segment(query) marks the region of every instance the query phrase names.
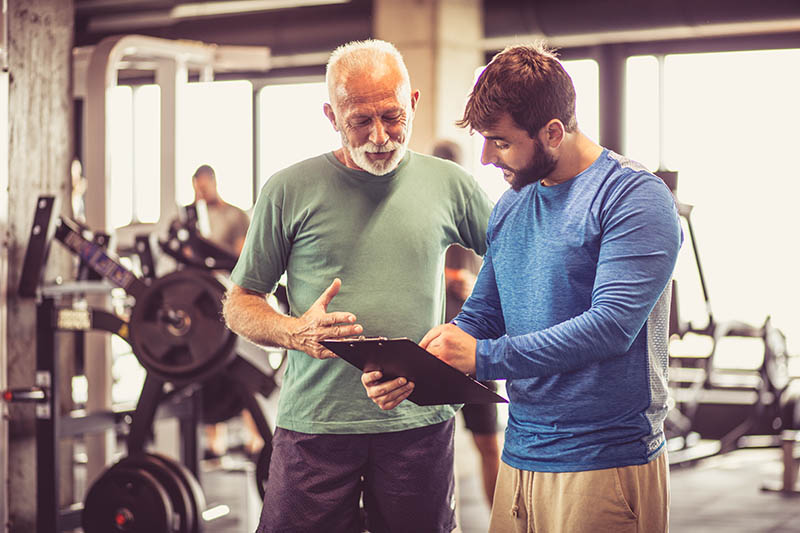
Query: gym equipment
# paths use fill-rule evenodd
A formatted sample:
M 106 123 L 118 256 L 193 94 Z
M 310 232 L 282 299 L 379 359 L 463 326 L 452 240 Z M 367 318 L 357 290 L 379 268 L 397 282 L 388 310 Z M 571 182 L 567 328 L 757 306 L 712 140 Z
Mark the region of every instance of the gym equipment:
M 114 530 L 136 532 L 196 533 L 201 532 L 202 512 L 206 507 L 205 498 L 199 483 L 189 470 L 178 463 L 164 456 L 150 453 L 143 453 L 123 458 L 104 473 L 92 486 L 87 496 L 82 515 L 82 522 L 85 533 L 106 533 Z
M 49 533 L 77 528 L 83 523 L 94 531 L 200 531 L 200 516 L 205 506 L 203 493 L 194 475 L 198 470 L 198 425 L 200 421 L 202 381 L 225 375 L 243 399 L 244 405 L 252 414 L 267 449 L 271 450 L 271 430 L 254 394 L 270 395 L 277 387 L 273 370 L 258 363 L 268 359 L 266 351 L 236 336 L 223 326 L 220 315 L 224 287 L 210 272 L 189 268 L 159 278 L 149 277 L 139 278 L 106 252 L 107 236 L 95 237 L 88 230 L 67 219 L 57 218 L 54 198 L 46 195 L 38 200 L 18 292 L 22 297 L 37 297 L 36 386 L 2 392 L 6 402 L 32 402 L 36 403 L 37 491 L 37 531 Z M 56 415 L 58 392 L 57 333 L 64 330 L 79 334 L 94 329 L 113 333 L 130 343 L 147 373 L 135 410 L 94 413 L 79 417 Z M 89 491 L 84 514 L 79 505 L 61 509 L 57 483 L 51 478 L 59 469 L 58 440 L 112 428 L 127 435 L 128 458 L 108 470 Z M 40 282 L 50 243 L 53 236 L 76 254 L 87 272 L 84 280 L 45 286 Z M 144 452 L 155 419 L 171 415 L 181 420 L 181 464 Z M 107 295 L 115 284 L 135 299 L 130 320 L 102 309 L 59 307 L 60 299 L 97 292 Z
M 761 490 L 767 492 L 777 492 L 789 496 L 796 496 L 800 495 L 800 487 L 797 482 L 800 474 L 800 431 L 792 430 L 785 430 L 781 435 L 782 464 L 783 470 L 780 484 L 772 483 L 766 483 L 762 485 Z
M 237 336 L 223 324 L 221 317 L 224 287 L 210 275 L 200 271 L 183 270 L 169 274 L 152 282 L 144 293 L 138 296 L 130 318 L 131 340 L 134 353 L 147 370 L 169 381 L 185 381 L 198 382 L 216 374 L 236 356 L 233 350 Z
M 784 334 L 771 323 L 769 316 L 761 326 L 753 326 L 740 321 L 719 322 L 714 317 L 699 255 L 697 241 L 691 219 L 692 206 L 678 201 L 676 196 L 678 211 L 687 229 L 707 315 L 707 323 L 702 327 L 681 320 L 679 312 L 677 282 L 673 280 L 669 334 L 672 339 L 685 339 L 689 334 L 709 339 L 710 353 L 678 355 L 671 350 L 669 374 L 671 398 L 674 402 L 665 422 L 665 429 L 670 440 L 670 463 L 690 462 L 717 453 L 730 451 L 740 446 L 742 437 L 749 435 L 776 435 L 798 423 L 793 415 L 798 396 L 789 390 L 788 356 Z M 717 357 L 721 344 L 738 339 L 760 340 L 763 347 L 762 358 L 758 367 L 751 369 L 724 368 L 720 366 Z M 677 172 L 656 172 L 675 194 L 677 183 Z M 695 445 L 704 440 L 703 447 Z
M 177 533 L 182 531 L 179 516 L 174 512 L 170 497 L 167 491 L 154 475 L 142 468 L 122 468 L 105 475 L 93 486 L 87 497 L 83 518 L 83 526 L 86 533 L 107 533 L 116 530 L 130 532 L 161 531 L 167 533 Z
M 198 213 L 195 205 L 191 204 L 183 207 L 180 219 L 171 225 L 169 229 L 168 238 L 164 241 L 159 241 L 162 251 L 183 265 L 203 269 L 231 271 L 236 264 L 238 257 L 206 238 L 202 236 L 198 228 Z

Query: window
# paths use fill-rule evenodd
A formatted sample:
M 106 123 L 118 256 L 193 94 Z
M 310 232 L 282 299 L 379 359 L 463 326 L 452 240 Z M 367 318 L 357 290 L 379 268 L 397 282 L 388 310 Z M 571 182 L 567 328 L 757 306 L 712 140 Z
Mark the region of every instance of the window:
M 215 170 L 220 196 L 227 202 L 246 210 L 253 206 L 253 87 L 251 82 L 243 80 L 230 81 L 191 83 L 186 86 L 183 95 L 183 103 L 179 111 L 176 174 L 176 201 L 182 205 L 191 203 L 195 199 L 190 178 L 201 164 L 211 165 Z
M 160 87 L 156 85 L 139 86 L 133 90 L 133 107 L 135 111 L 133 126 L 133 151 L 135 158 L 133 162 L 134 188 L 133 193 L 135 218 L 141 222 L 157 222 L 160 217 L 161 156 L 160 151 L 161 143 L 160 132 Z
M 800 296 L 800 280 L 797 276 L 798 239 L 794 236 L 796 200 L 800 195 L 800 175 L 793 157 L 800 143 L 800 99 L 800 78 L 797 74 L 800 49 L 670 55 L 663 59 L 663 137 L 660 142 L 664 152 L 659 154 L 659 139 L 655 133 L 658 102 L 653 101 L 657 78 L 654 58 L 632 58 L 628 63 L 629 86 L 642 88 L 628 104 L 629 155 L 645 162 L 659 156 L 666 168 L 679 171 L 678 198 L 693 206 L 692 221 L 712 310 L 717 320 L 739 320 L 759 326 L 771 314 L 774 323 L 786 333 L 790 351 L 797 351 L 800 334 L 795 308 Z M 705 323 L 705 307 L 688 241 L 676 270 L 682 319 Z
M 112 89 L 110 95 L 108 124 L 110 142 L 108 147 L 111 160 L 110 199 L 109 212 L 111 227 L 116 228 L 135 222 L 156 222 L 160 214 L 160 94 L 158 85 L 137 86 L 117 86 Z
M 329 100 L 325 82 L 268 85 L 259 91 L 259 186 L 266 182 L 275 172 L 300 161 L 341 147 L 340 135 L 335 131 L 323 112 L 323 104 Z
M 132 197 L 134 188 L 133 177 L 134 146 L 133 141 L 133 120 L 134 116 L 132 87 L 127 86 L 116 86 L 110 92 L 108 110 L 109 137 L 110 169 L 109 196 L 112 204 L 108 208 L 108 219 L 113 229 L 130 224 L 134 217 Z
M 659 144 L 660 140 L 660 125 L 659 66 L 657 58 L 653 56 L 638 56 L 628 58 L 626 67 L 625 110 L 625 124 L 624 155 L 639 162 L 652 171 L 659 169 L 661 153 Z

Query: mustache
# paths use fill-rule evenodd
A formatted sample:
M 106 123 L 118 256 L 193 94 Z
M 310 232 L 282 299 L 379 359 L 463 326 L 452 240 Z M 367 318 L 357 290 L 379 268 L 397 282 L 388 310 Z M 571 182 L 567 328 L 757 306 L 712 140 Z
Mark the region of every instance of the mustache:
M 366 143 L 359 147 L 363 151 L 371 153 L 382 153 L 391 152 L 397 149 L 401 145 L 397 141 L 389 140 L 382 145 L 378 145 L 368 140 Z

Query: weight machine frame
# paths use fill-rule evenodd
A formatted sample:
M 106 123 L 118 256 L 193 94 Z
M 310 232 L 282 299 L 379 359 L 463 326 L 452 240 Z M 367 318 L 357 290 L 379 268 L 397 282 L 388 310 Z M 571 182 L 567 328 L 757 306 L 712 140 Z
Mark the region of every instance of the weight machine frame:
M 55 216 L 55 197 L 43 196 L 38 200 L 18 292 L 21 296 L 37 298 L 36 328 L 37 332 L 35 388 L 5 391 L 6 401 L 36 401 L 37 492 L 37 532 L 50 533 L 80 527 L 83 505 L 78 503 L 61 510 L 58 484 L 53 482 L 53 475 L 59 471 L 58 445 L 61 439 L 115 428 L 118 435 L 128 429 L 126 445 L 128 455 L 144 452 L 155 419 L 178 418 L 180 426 L 180 460 L 197 479 L 199 471 L 199 447 L 198 430 L 201 424 L 202 382 L 176 382 L 168 393 L 165 388 L 167 379 L 148 372 L 135 409 L 96 412 L 77 417 L 58 415 L 59 375 L 57 360 L 59 332 L 71 332 L 79 336 L 90 329 L 115 334 L 130 344 L 128 322 L 113 313 L 100 309 L 76 309 L 70 306 L 60 307 L 56 303 L 64 296 L 83 295 L 93 292 L 107 293 L 114 287 L 103 279 L 85 280 L 42 287 L 41 280 L 52 236 L 80 257 L 79 278 L 105 278 L 135 298 L 140 297 L 147 291 L 150 277 L 140 279 L 105 252 L 109 236 L 99 233 L 89 241 L 77 223 Z M 273 376 L 266 374 L 252 362 L 260 354 L 241 356 L 259 347 L 243 341 L 236 344 L 236 357 L 223 368 L 245 388 L 244 406 L 251 414 L 265 444 L 271 451 L 271 429 L 255 397 L 256 391 L 267 396 L 278 387 Z M 155 275 L 148 238 L 137 238 L 136 252 L 150 273 Z M 210 243 L 203 251 L 213 254 L 218 249 Z M 191 243 L 198 239 L 205 244 L 200 236 L 192 236 Z

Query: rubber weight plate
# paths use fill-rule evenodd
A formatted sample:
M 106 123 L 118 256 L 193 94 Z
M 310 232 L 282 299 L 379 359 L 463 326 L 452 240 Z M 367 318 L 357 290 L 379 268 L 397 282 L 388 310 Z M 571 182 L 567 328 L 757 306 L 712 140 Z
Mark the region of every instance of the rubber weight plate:
M 149 453 L 151 460 L 160 462 L 164 468 L 171 470 L 182 482 L 190 495 L 190 500 L 192 508 L 189 516 L 194 524 L 194 528 L 190 530 L 196 533 L 201 531 L 201 524 L 203 523 L 202 512 L 206 510 L 206 502 L 204 493 L 199 482 L 191 471 L 179 462 L 162 455 Z
M 180 521 L 174 513 L 168 494 L 157 478 L 143 468 L 123 467 L 109 469 L 93 484 L 87 495 L 82 515 L 82 526 L 85 533 L 153 533 L 157 532 L 176 533 L 180 531 L 176 526 Z
M 236 337 L 224 324 L 221 317 L 224 288 L 213 276 L 201 271 L 188 269 L 175 272 L 155 280 L 137 300 L 132 310 L 130 324 L 130 336 L 134 353 L 145 369 L 167 381 L 180 382 L 200 382 L 219 371 L 235 357 L 234 348 Z
M 202 390 L 202 419 L 205 424 L 215 424 L 226 421 L 240 414 L 245 407 L 241 389 L 243 384 L 223 372 L 210 378 L 203 383 Z
M 146 471 L 155 477 L 164 488 L 170 500 L 174 513 L 178 515 L 179 519 L 177 531 L 181 533 L 197 533 L 198 529 L 197 511 L 194 496 L 182 478 L 174 470 L 171 466 L 166 464 L 167 459 L 147 453 L 143 453 L 125 457 L 112 467 L 111 471 L 123 468 L 138 468 Z

